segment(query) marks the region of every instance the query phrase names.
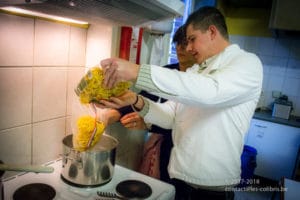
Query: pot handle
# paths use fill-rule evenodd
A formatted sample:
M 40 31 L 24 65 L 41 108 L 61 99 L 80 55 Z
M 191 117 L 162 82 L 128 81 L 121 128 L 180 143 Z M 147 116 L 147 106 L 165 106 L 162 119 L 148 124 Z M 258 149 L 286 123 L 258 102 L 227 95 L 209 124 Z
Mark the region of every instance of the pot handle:
M 0 171 L 14 171 L 27 172 L 44 173 L 52 173 L 54 170 L 54 168 L 49 166 L 45 166 L 29 165 L 18 165 L 4 164 L 0 164 Z
M 62 155 L 63 160 L 62 162 L 64 167 L 65 163 L 66 165 L 69 159 L 70 160 L 74 163 L 80 168 L 84 167 L 83 166 L 82 160 L 80 156 L 77 155 L 77 158 L 74 158 L 70 156 L 67 154 L 60 154 L 61 157 Z
M 79 153 L 76 151 L 74 151 L 75 157 L 69 156 L 71 153 L 72 152 L 61 154 L 59 154 L 61 157 L 69 160 L 79 162 L 77 163 L 82 163 L 82 159 L 80 153 Z

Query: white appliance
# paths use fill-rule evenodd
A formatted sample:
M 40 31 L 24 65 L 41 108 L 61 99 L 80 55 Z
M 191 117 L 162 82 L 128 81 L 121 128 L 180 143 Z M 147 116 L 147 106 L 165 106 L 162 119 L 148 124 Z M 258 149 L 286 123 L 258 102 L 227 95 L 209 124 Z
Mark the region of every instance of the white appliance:
M 291 110 L 292 110 L 292 102 L 286 100 L 284 101 L 275 100 L 273 107 L 272 114 L 273 118 L 274 117 L 285 119 L 289 119 Z
M 64 182 L 61 178 L 61 170 L 62 166 L 61 159 L 52 161 L 46 164 L 47 166 L 51 166 L 55 169 L 53 173 L 21 173 L 15 176 L 7 178 L 3 180 L 4 188 L 4 200 L 12 200 L 14 194 L 16 190 L 23 186 L 33 183 L 41 183 L 46 184 L 52 187 L 56 192 L 54 200 L 97 200 L 95 199 L 104 200 L 112 199 L 114 198 L 100 197 L 97 195 L 97 191 L 106 192 L 111 192 L 116 193 L 116 186 L 121 182 L 127 180 L 136 180 L 141 181 L 147 184 L 151 187 L 152 192 L 150 196 L 145 199 L 150 200 L 171 200 L 175 198 L 175 188 L 171 185 L 158 180 L 136 172 L 123 167 L 118 165 L 115 165 L 114 175 L 111 181 L 103 185 L 98 187 L 88 188 L 83 188 L 72 186 Z
M 257 151 L 257 155 L 256 159 L 257 165 L 254 174 L 259 176 L 278 181 L 283 177 L 292 179 L 294 175 L 294 171 L 296 166 L 296 163 L 300 146 L 300 128 L 271 122 L 257 119 L 252 119 L 251 124 L 249 131 L 247 135 L 245 144 L 254 147 Z

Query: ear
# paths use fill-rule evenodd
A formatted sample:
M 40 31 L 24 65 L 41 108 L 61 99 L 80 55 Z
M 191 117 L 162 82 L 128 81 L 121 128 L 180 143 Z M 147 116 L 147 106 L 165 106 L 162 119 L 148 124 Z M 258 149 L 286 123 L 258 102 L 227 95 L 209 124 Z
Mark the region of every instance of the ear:
M 208 30 L 210 33 L 211 40 L 214 40 L 216 37 L 218 33 L 218 30 L 215 25 L 210 25 L 208 28 Z

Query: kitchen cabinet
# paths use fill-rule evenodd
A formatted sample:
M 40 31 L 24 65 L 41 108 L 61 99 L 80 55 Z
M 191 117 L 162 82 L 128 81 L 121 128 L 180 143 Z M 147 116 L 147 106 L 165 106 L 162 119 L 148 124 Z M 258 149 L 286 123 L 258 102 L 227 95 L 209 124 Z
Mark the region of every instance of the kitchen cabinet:
M 257 149 L 257 156 L 256 158 L 257 166 L 254 173 L 256 175 L 274 180 L 280 180 L 281 177 L 292 178 L 294 172 L 299 150 L 300 142 L 300 128 L 275 123 L 256 119 L 252 119 L 249 131 L 245 139 L 245 144 L 249 145 Z
M 272 5 L 272 7 L 270 19 L 270 28 L 276 29 L 289 30 L 296 31 L 300 31 L 300 24 L 299 22 L 300 14 L 299 10 L 300 6 L 300 1 L 290 0 L 273 0 Z

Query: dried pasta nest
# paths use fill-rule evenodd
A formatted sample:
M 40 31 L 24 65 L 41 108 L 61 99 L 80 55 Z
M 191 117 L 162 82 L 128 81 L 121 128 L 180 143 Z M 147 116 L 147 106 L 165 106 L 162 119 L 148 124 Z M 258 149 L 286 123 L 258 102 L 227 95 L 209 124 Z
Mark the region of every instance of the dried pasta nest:
M 80 97 L 80 102 L 84 104 L 92 102 L 96 102 L 102 99 L 108 100 L 110 97 L 115 96 L 119 96 L 123 94 L 126 90 L 128 90 L 132 83 L 128 82 L 121 82 L 117 83 L 114 87 L 110 89 L 106 88 L 103 87 L 103 81 L 104 77 L 102 68 L 97 67 L 93 67 L 93 68 L 89 70 L 85 76 L 83 77 L 75 90 L 76 94 Z
M 104 123 L 96 121 L 96 119 L 88 115 L 84 116 L 81 116 L 77 121 L 77 133 L 74 135 L 73 140 L 73 145 L 76 150 L 80 151 L 84 151 L 88 148 L 87 147 L 89 140 L 91 137 L 94 130 L 95 126 L 97 126 L 97 129 L 93 140 L 92 140 L 90 148 L 92 148 L 100 139 L 105 129 L 105 127 Z

